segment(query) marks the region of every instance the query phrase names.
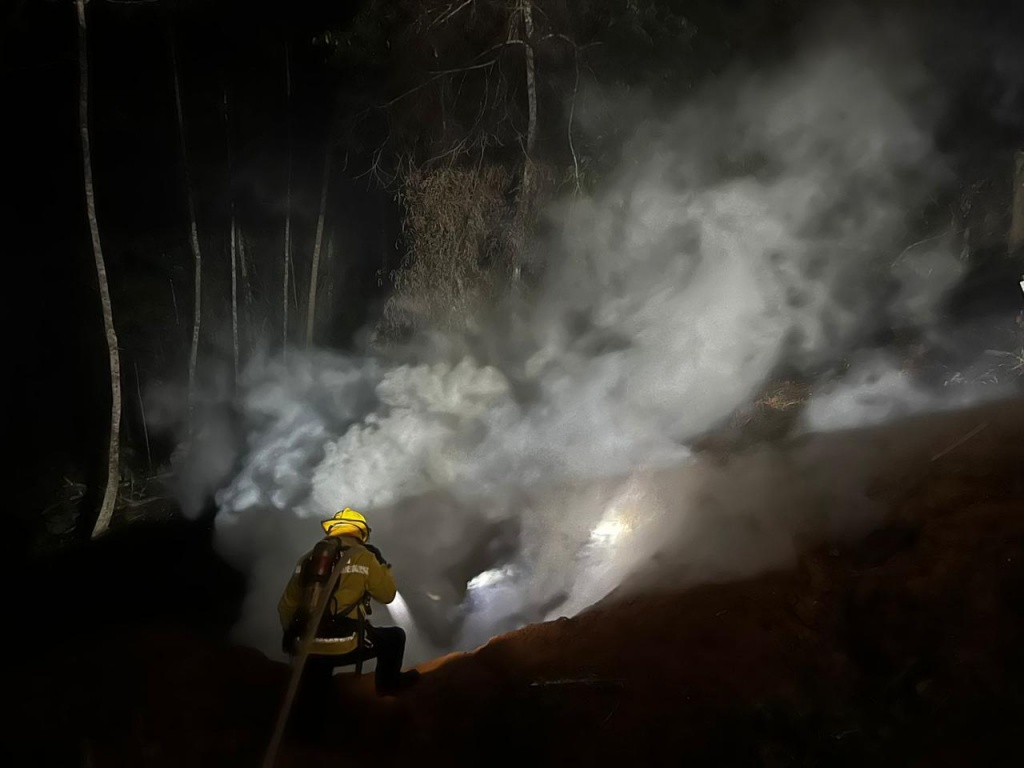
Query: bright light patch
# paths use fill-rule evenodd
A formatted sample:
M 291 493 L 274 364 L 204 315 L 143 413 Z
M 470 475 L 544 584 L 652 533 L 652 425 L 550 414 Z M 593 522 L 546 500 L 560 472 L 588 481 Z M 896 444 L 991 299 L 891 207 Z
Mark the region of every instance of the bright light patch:
M 412 628 L 414 626 L 410 611 L 406 603 L 400 593 L 396 592 L 394 600 L 387 606 L 390 614 L 396 623 L 404 627 Z
M 493 569 L 482 572 L 468 582 L 467 587 L 471 590 L 492 586 L 511 577 L 513 570 L 509 567 Z
M 620 514 L 613 511 L 611 515 L 600 521 L 590 533 L 590 542 L 606 546 L 612 546 L 632 531 L 632 524 Z

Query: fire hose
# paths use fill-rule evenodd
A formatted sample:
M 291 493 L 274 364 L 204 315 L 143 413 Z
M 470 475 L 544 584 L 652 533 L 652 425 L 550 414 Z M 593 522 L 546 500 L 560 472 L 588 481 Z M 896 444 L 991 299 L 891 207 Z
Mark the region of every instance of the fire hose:
M 299 641 L 298 648 L 293 660 L 292 670 L 283 700 L 278 712 L 272 737 L 262 763 L 263 768 L 273 768 L 301 679 L 303 670 L 310 651 L 313 646 L 321 620 L 339 581 L 344 567 L 351 558 L 352 551 L 348 549 L 343 551 L 325 581 L 316 580 L 312 585 L 313 593 L 311 603 L 313 607 Z

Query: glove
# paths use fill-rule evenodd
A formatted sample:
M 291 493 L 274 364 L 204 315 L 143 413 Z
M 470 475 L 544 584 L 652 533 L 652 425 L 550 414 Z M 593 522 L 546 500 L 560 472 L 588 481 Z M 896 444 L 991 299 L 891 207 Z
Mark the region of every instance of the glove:
M 299 642 L 301 639 L 305 622 L 303 617 L 299 616 L 295 616 L 283 634 L 282 641 L 282 651 L 288 655 L 293 655 L 297 652 Z
M 382 565 L 386 567 L 390 567 L 390 563 L 387 562 L 378 548 L 373 545 L 368 544 L 364 544 L 364 548 L 371 552 L 376 558 L 378 562 Z
M 290 628 L 283 633 L 282 644 L 282 651 L 288 655 L 294 655 L 297 650 L 297 646 L 301 637 L 301 633 L 294 629 Z

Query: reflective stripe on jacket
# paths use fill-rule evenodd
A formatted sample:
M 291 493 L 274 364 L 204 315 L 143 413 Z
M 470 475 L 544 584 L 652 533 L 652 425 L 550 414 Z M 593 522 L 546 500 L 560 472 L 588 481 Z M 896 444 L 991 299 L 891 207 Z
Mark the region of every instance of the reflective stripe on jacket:
M 357 621 L 364 613 L 362 598 L 366 593 L 379 603 L 388 604 L 395 600 L 396 586 L 390 568 L 380 564 L 373 554 L 362 546 L 358 539 L 346 536 L 341 538 L 342 544 L 351 548 L 351 557 L 342 570 L 342 575 L 325 613 L 325 617 L 344 610 L 347 606 L 355 606 L 345 613 L 346 617 Z M 312 549 L 299 560 L 278 605 L 279 618 L 283 629 L 287 629 L 302 600 L 303 589 L 299 581 L 304 563 L 311 557 Z M 317 637 L 311 650 L 314 654 L 337 655 L 354 651 L 358 644 L 355 628 L 350 631 L 336 633 L 338 637 Z

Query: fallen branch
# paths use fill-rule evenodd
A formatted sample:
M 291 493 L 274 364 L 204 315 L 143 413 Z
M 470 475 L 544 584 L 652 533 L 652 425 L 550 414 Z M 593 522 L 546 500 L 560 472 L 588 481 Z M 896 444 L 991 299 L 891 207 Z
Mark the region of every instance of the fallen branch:
M 172 499 L 175 497 L 169 496 L 157 496 L 153 497 L 148 497 L 136 500 L 132 499 L 127 499 L 123 501 L 124 506 L 131 508 L 135 508 L 147 505 L 154 502 Z
M 959 440 L 944 450 L 932 457 L 930 461 L 933 462 L 946 455 L 962 445 L 975 436 L 988 426 L 988 422 L 984 422 L 972 430 Z

